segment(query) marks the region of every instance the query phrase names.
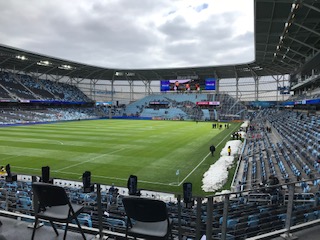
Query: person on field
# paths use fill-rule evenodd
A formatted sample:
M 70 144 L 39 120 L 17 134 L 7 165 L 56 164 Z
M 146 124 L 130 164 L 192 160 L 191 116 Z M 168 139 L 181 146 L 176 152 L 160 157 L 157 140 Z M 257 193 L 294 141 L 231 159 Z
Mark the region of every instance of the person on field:
M 211 145 L 210 148 L 211 155 L 214 156 L 215 148 L 215 146 L 213 145 Z
M 228 156 L 231 156 L 231 146 L 228 146 L 227 153 L 228 151 Z

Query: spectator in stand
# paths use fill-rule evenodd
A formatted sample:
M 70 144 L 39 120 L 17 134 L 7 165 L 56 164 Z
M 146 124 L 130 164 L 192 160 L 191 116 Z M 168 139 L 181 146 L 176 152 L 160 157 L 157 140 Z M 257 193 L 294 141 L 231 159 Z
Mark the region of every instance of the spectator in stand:
M 188 83 L 186 83 L 185 88 L 186 92 L 189 93 L 190 91 L 190 84 Z
M 113 194 L 115 190 L 114 183 L 112 183 L 112 185 L 109 189 L 109 193 L 112 194 Z

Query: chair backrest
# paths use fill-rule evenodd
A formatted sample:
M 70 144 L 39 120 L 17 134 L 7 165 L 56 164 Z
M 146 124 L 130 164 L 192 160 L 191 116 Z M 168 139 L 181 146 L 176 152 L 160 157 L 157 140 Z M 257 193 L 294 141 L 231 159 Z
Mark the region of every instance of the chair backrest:
M 127 196 L 129 197 L 123 197 L 122 201 L 124 206 L 127 217 L 131 218 L 138 221 L 145 222 L 158 222 L 163 221 L 168 219 L 168 216 L 166 203 L 160 200 L 145 198 L 136 197 L 132 196 Z
M 33 182 L 32 184 L 32 188 L 33 192 L 37 198 L 40 205 L 40 207 L 56 206 L 69 204 L 69 199 L 64 188 L 60 186 L 57 186 L 52 184 L 40 182 Z

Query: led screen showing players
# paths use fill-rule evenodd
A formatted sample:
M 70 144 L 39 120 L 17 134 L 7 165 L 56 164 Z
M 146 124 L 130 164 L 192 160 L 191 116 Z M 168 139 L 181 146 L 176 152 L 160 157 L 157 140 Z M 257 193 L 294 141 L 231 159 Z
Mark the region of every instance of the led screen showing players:
M 203 90 L 215 90 L 215 86 L 216 82 L 215 78 L 206 78 L 205 81 L 201 80 L 185 79 L 162 80 L 160 83 L 160 88 L 161 92 L 171 91 L 176 92 L 193 92 Z

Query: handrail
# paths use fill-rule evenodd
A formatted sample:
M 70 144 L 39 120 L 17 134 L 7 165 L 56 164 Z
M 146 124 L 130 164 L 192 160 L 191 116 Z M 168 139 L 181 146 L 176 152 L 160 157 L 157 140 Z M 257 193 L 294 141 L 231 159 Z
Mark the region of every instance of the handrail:
M 232 187 L 234 188 L 236 184 L 235 185 L 235 181 L 238 175 L 238 173 L 240 166 L 241 161 L 243 156 L 242 156 L 244 152 L 246 144 L 247 139 L 245 137 L 243 144 L 242 149 L 237 160 L 237 165 L 234 176 L 233 177 L 231 184 Z
M 274 196 L 274 190 L 276 189 L 281 191 L 282 198 L 277 200 L 282 202 L 281 209 L 273 204 L 277 209 L 283 211 L 278 214 L 283 216 L 283 223 L 285 223 L 285 229 L 280 232 L 288 235 L 292 231 L 291 220 L 298 210 L 294 206 L 302 201 L 306 203 L 310 202 L 314 202 L 314 207 L 320 208 L 318 207 L 316 199 L 317 195 L 313 193 L 300 193 L 296 192 L 300 185 L 301 181 L 287 183 L 270 186 L 265 186 L 238 192 L 221 193 L 204 197 L 193 196 L 193 198 L 197 200 L 193 210 L 196 225 L 193 226 L 192 236 L 199 237 L 203 232 L 200 227 L 203 223 L 201 220 L 203 208 L 201 207 L 206 205 L 206 235 L 213 235 L 218 233 L 213 231 L 213 223 L 216 223 L 217 212 L 222 217 L 219 225 L 221 239 L 226 239 L 230 230 L 229 222 L 229 218 L 237 218 L 235 214 L 240 214 L 232 210 L 238 203 L 241 208 L 242 204 L 249 204 L 246 206 L 250 206 L 251 202 L 262 202 L 271 203 Z M 176 231 L 175 235 L 182 239 L 183 237 L 182 219 L 184 218 L 181 199 L 181 194 L 177 194 L 178 201 L 176 207 L 178 211 L 175 216 L 178 221 L 175 227 Z M 114 236 L 123 236 L 123 233 L 111 231 L 104 229 L 87 227 L 89 228 L 85 228 L 87 232 L 99 233 L 99 235 Z M 0 215 L 13 216 L 17 219 L 20 218 L 34 219 L 34 217 L 20 213 L 9 212 L 4 210 L 0 210 Z M 263 208 L 267 206 L 272 206 L 269 204 L 262 204 Z M 3 193 L 7 192 L 5 188 L 2 188 Z M 6 199 L 11 198 L 6 193 Z M 306 182 L 311 183 L 314 181 L 308 180 Z M 312 206 L 310 208 L 311 213 L 313 213 Z M 297 199 L 298 196 L 303 199 Z M 217 208 L 221 210 L 216 212 Z M 222 201 L 219 203 L 216 201 Z M 290 190 L 289 193 L 286 191 Z M 307 204 L 306 206 L 311 206 Z M 285 209 L 287 210 L 285 214 Z M 302 213 L 302 218 L 304 217 Z

